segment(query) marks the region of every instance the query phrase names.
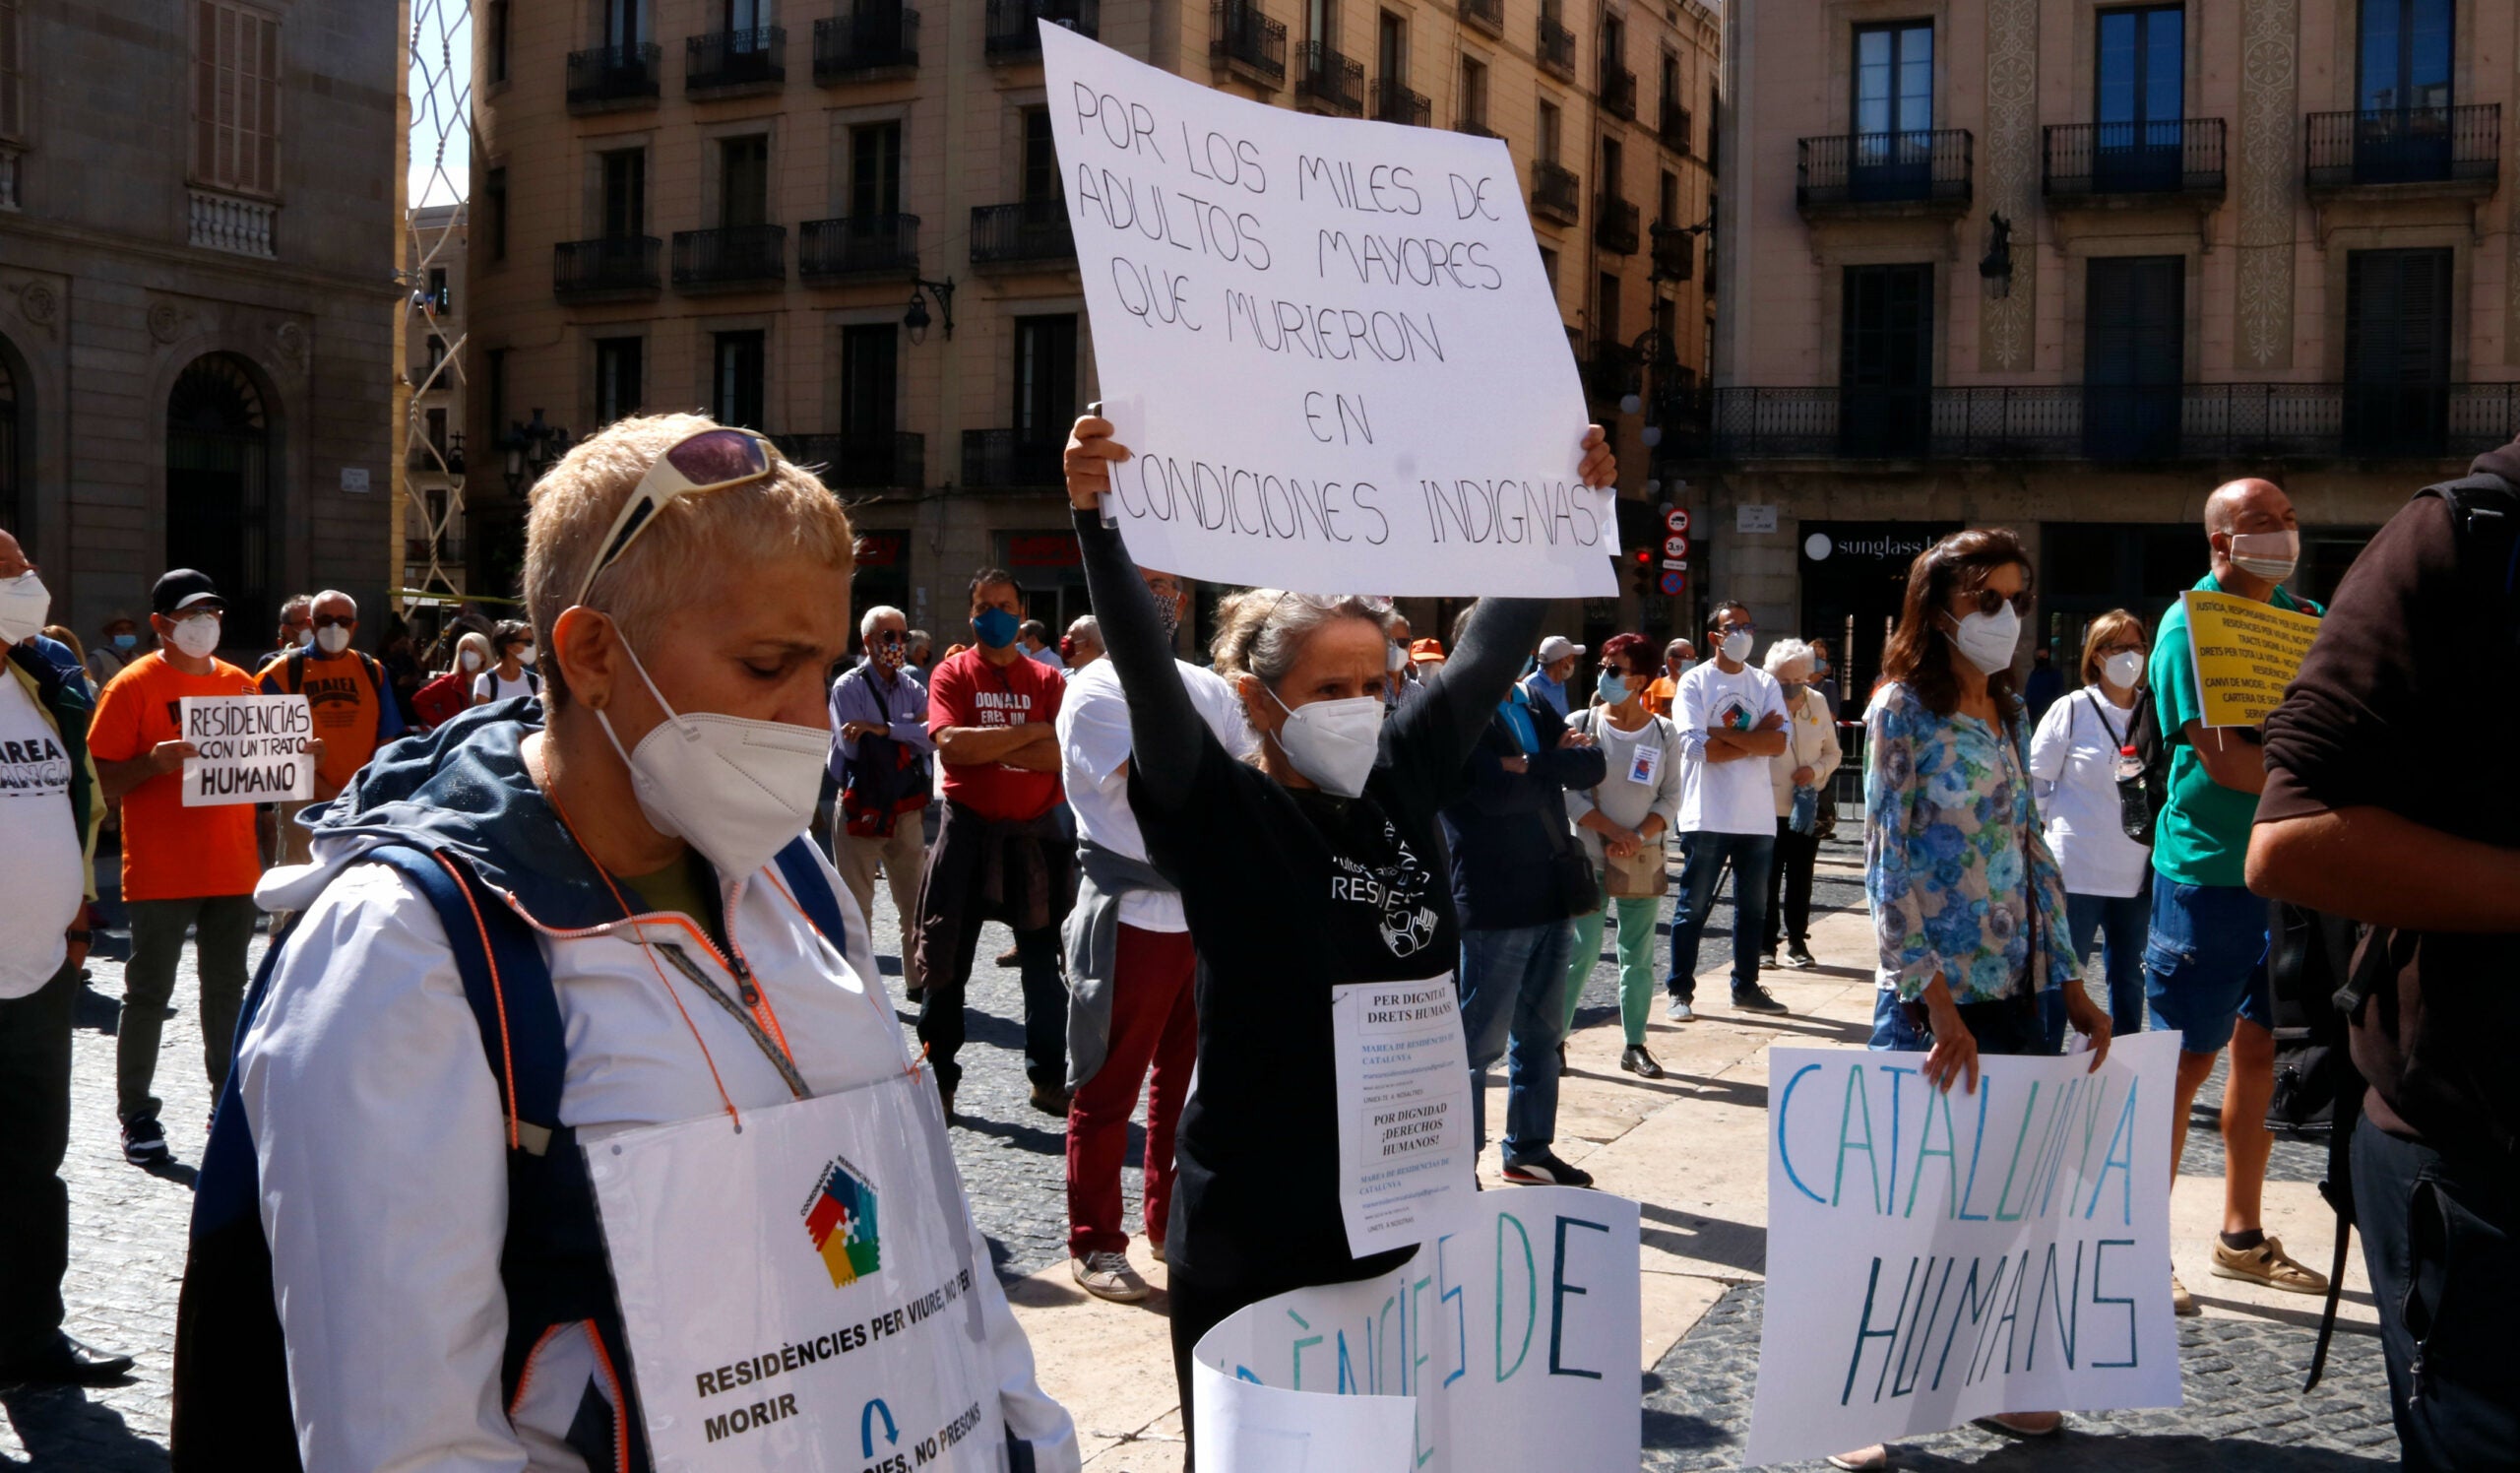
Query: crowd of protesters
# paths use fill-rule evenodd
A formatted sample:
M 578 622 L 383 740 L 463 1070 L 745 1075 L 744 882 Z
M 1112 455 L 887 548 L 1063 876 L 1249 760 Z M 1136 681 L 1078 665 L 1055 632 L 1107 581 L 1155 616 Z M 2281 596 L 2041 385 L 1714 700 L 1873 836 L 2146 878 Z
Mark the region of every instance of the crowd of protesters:
M 2519 449 L 2414 502 L 2363 552 L 2329 611 L 2294 594 L 2300 524 L 2279 485 L 2241 479 L 2203 499 L 2200 590 L 2327 617 L 2299 682 L 2262 730 L 2208 726 L 2182 607 L 2090 617 L 2071 650 L 2040 638 L 2031 550 L 1996 527 L 1948 535 L 1917 556 L 1872 687 L 1852 689 L 1822 641 L 1760 629 L 1748 605 L 1716 599 L 1685 638 L 1544 636 L 1549 604 L 1491 598 L 1422 632 L 1380 598 L 1232 592 L 1208 649 L 1191 639 L 1192 582 L 1135 564 L 1097 507 L 1124 448 L 1099 417 L 1078 420 L 1065 465 L 1093 613 L 1054 633 L 1003 568 L 969 580 L 968 633 L 942 652 L 895 607 L 850 608 L 850 531 L 838 506 L 756 436 L 671 416 L 622 422 L 575 449 L 536 493 L 521 618 L 458 620 L 424 643 L 398 620 L 364 653 L 358 605 L 332 589 L 285 601 L 272 651 L 240 665 L 218 584 L 180 567 L 82 646 L 16 542 L 0 530 L 0 723 L 9 912 L 0 958 L 0 1378 L 101 1381 L 132 1363 L 62 1332 L 69 1013 L 97 919 L 98 830 L 115 824 L 131 948 L 115 1051 L 122 1151 L 155 1169 L 181 1150 L 153 1083 L 182 947 L 193 946 L 214 1126 L 283 1204 L 265 1230 L 346 1242 L 389 1199 L 432 1220 L 452 1277 L 423 1294 L 369 1249 L 274 1258 L 284 1335 L 342 1344 L 342 1274 L 397 1301 L 398 1343 L 287 1374 L 297 1439 L 368 1465 L 395 1461 L 425 1419 L 363 1416 L 382 1385 L 498 1441 L 567 1434 L 583 1393 L 580 1360 L 546 1387 L 463 1327 L 498 1300 L 499 1132 L 419 1151 L 420 1177 L 384 1181 L 371 1147 L 426 1122 L 498 1123 L 461 994 L 420 981 L 457 968 L 410 877 L 362 861 L 381 845 L 463 855 L 459 884 L 499 892 L 544 937 L 577 1052 L 610 1071 L 573 1118 L 642 1124 L 776 1102 L 906 1060 L 863 929 L 815 946 L 796 864 L 872 916 L 879 877 L 901 922 L 900 968 L 925 1063 L 954 1121 L 973 961 L 985 923 L 1012 929 L 1030 1106 L 1064 1122 L 1071 1273 L 1094 1297 L 1143 1300 L 1120 1185 L 1132 1115 L 1146 1098 L 1142 1237 L 1167 1271 L 1177 1373 L 1203 1330 L 1267 1294 L 1387 1269 L 1348 1250 L 1338 1203 L 1328 989 L 1350 982 L 1455 982 L 1481 1149 L 1487 1072 L 1504 1064 L 1503 1182 L 1590 1186 L 1554 1147 L 1566 1044 L 1606 941 L 1613 943 L 1621 1070 L 1664 1078 L 1647 1037 L 1659 969 L 1667 1023 L 1694 1021 L 1701 943 L 1730 875 L 1730 1009 L 1754 1020 L 1787 1012 L 1761 974 L 1815 970 L 1814 886 L 1858 764 L 1874 1049 L 1913 1052 L 1934 1087 L 1976 1089 L 1980 1057 L 2092 1051 L 2151 1026 L 2179 1036 L 2173 1175 L 2199 1090 L 2225 1064 L 2219 1276 L 2309 1295 L 2331 1286 L 2265 1231 L 2280 935 L 2293 912 L 2363 929 L 2350 972 L 2352 1199 L 2364 1230 L 2398 1425 L 2412 1461 L 2460 1467 L 2510 1445 L 2520 1383 L 2488 1345 L 2519 1201 L 2520 1088 L 2488 1052 L 2520 1025 L 2513 801 L 2466 782 L 2407 713 L 2512 694 L 2468 676 L 2520 659 L 2512 573 Z M 302 695 L 312 720 L 313 799 L 262 806 L 184 804 L 183 696 Z M 1051 1466 L 1074 1466 L 1075 1430 L 1034 1384 L 1020 1330 L 990 1302 L 1008 1423 Z M 675 965 L 753 1007 L 661 1012 L 644 940 L 668 924 L 695 942 Z M 383 1050 L 427 1100 L 357 1087 L 346 1071 Z M 288 939 L 249 1008 L 246 959 L 258 929 Z M 687 1031 L 709 1060 L 696 1074 L 651 1044 Z M 1580 442 L 1589 482 L 1615 476 L 1597 428 Z M 2021 1438 L 2055 1432 L 2051 1411 L 1998 1419 Z M 615 1321 L 567 1325 L 598 1362 Z M 356 973 L 362 987 L 318 1008 L 327 976 Z

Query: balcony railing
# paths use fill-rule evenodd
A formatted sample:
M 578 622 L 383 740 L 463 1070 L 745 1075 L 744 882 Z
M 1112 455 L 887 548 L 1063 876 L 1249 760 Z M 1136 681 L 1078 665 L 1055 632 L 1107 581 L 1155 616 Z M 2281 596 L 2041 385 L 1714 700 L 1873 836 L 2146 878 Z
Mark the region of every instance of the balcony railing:
M 863 0 L 849 16 L 817 20 L 814 31 L 814 77 L 818 84 L 833 84 L 914 69 L 918 65 L 917 35 L 920 12 L 889 0 Z
M 554 248 L 553 289 L 559 299 L 578 301 L 652 295 L 661 290 L 660 263 L 663 242 L 655 236 L 608 236 L 557 243 Z
M 1606 193 L 1595 197 L 1596 243 L 1602 250 L 1615 254 L 1634 254 L 1640 242 L 1640 209 L 1636 203 Z
M 189 192 L 187 243 L 198 247 L 268 259 L 276 257 L 276 228 L 279 206 L 272 201 L 250 199 L 193 187 Z
M 1683 156 L 1690 154 L 1692 141 L 1692 115 L 1687 108 L 1666 97 L 1661 104 L 1658 134 L 1665 146 Z
M 662 48 L 653 42 L 589 48 L 568 54 L 566 106 L 578 111 L 598 111 L 656 102 L 661 93 Z
M 1063 439 L 1008 428 L 968 429 L 963 432 L 963 485 L 976 488 L 992 489 L 1047 487 L 1063 484 Z
M 2510 441 L 2520 428 L 2520 383 L 2411 383 L 2389 382 L 1941 387 L 1731 388 L 1714 390 L 1710 423 L 1711 451 L 1718 459 L 1833 459 L 2212 460 L 2465 459 Z
M 1097 35 L 1099 24 L 1099 0 L 986 0 L 984 49 L 987 59 L 993 62 L 1012 62 L 1039 57 L 1040 48 L 1037 23 L 1061 25 L 1089 38 Z
M 1467 111 L 1454 122 L 1453 131 L 1480 137 L 1492 138 L 1502 137 L 1487 125 L 1484 113 L 1482 109 L 1474 114 Z
M 1503 0 L 1459 0 L 1458 13 L 1461 20 L 1493 35 L 1501 35 L 1503 28 Z
M 1212 9 L 1214 32 L 1211 43 L 1211 64 L 1271 88 L 1283 86 L 1286 80 L 1288 36 L 1286 24 L 1269 18 L 1255 0 L 1217 0 Z
M 917 215 L 896 214 L 842 218 L 808 222 L 800 227 L 798 272 L 801 279 L 812 282 L 894 273 L 914 273 L 917 268 Z
M 1651 246 L 1652 276 L 1659 281 L 1688 281 L 1694 276 L 1695 236 L 1680 232 L 1671 221 L 1660 222 Z
M 1310 100 L 1330 111 L 1350 116 L 1362 116 L 1364 101 L 1363 66 L 1317 40 L 1302 42 L 1297 49 L 1297 97 Z
M 1535 162 L 1533 170 L 1532 212 L 1570 225 L 1579 223 L 1581 204 L 1580 180 L 1573 171 L 1553 162 Z
M 672 282 L 679 290 L 738 289 L 781 285 L 786 279 L 785 250 L 787 228 L 777 224 L 677 231 L 672 238 Z
M 2448 107 L 2416 107 L 2370 111 L 2314 113 L 2307 117 L 2307 186 L 2315 191 L 2358 186 L 2431 183 L 2480 183 L 2489 188 L 2499 169 L 2499 108 L 2496 103 Z
M 1385 77 L 1374 80 L 1372 116 L 1377 120 L 1422 127 L 1430 125 L 1431 103 L 1428 97 L 1412 90 L 1399 80 Z
M 1967 130 L 1937 130 L 1808 137 L 1798 140 L 1796 203 L 1798 208 L 1928 203 L 1966 208 L 1972 196 L 1973 137 Z
M 2219 198 L 2225 191 L 2225 123 L 2221 118 L 2052 125 L 2044 130 L 2044 191 L 2051 198 L 2137 194 L 2182 194 Z
M 775 90 L 785 84 L 786 29 L 774 26 L 704 33 L 687 38 L 686 91 L 690 96 Z
M 837 489 L 871 490 L 917 490 L 925 485 L 924 435 L 911 432 L 853 433 L 784 434 L 773 438 L 783 454 L 797 465 L 814 468 L 825 486 Z
M 1539 18 L 1537 30 L 1536 52 L 1540 66 L 1570 82 L 1575 76 L 1575 38 L 1573 32 L 1559 23 L 1554 15 L 1544 10 Z
M 1636 74 L 1612 57 L 1606 55 L 1600 61 L 1598 91 L 1602 105 L 1607 111 L 1623 119 L 1633 120 L 1636 114 L 1638 90 Z
M 970 259 L 974 267 L 1035 263 L 1072 263 L 1077 257 L 1069 220 L 1062 198 L 973 207 L 970 236 Z

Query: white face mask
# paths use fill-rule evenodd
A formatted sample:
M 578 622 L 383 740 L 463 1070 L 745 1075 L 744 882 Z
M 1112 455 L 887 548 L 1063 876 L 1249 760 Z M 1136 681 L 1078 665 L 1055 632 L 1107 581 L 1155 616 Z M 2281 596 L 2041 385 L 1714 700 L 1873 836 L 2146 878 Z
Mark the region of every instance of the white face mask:
M 1753 635 L 1747 630 L 1736 630 L 1727 635 L 1721 646 L 1721 651 L 1725 659 L 1737 664 L 1746 661 L 1752 650 Z
M 2010 667 L 2018 641 L 2020 615 L 2007 601 L 1992 614 L 1974 610 L 1959 621 L 1958 632 L 1951 637 L 1963 655 L 1984 673 L 1990 675 Z
M 1405 649 L 1396 642 L 1387 643 L 1387 672 L 1397 673 L 1407 667 L 1408 659 Z
M 1352 799 L 1361 795 L 1379 750 L 1379 734 L 1385 713 L 1382 701 L 1373 696 L 1318 701 L 1291 709 L 1273 693 L 1269 694 L 1288 715 L 1275 739 L 1296 770 L 1326 792 Z
M 517 657 L 522 666 L 531 667 L 535 665 L 537 654 L 536 648 L 531 644 L 518 648 Z
M 2104 677 L 2111 684 L 2121 689 L 2131 689 L 2143 672 L 2144 663 L 2142 655 L 2133 651 L 2121 651 L 2108 658 L 2103 667 Z
M 49 594 L 36 573 L 31 570 L 13 579 L 0 580 L 0 646 L 14 646 L 40 632 L 49 616 Z
M 469 673 L 476 671 L 481 667 L 481 658 L 476 651 L 467 649 L 458 654 L 458 669 Z
M 2299 554 L 2299 531 L 2286 530 L 2280 532 L 2233 535 L 2231 541 L 2231 560 L 2238 568 L 2266 581 L 2280 583 L 2295 571 Z
M 171 641 L 186 656 L 197 659 L 210 657 L 219 645 L 221 629 L 220 615 L 206 613 L 179 617 L 175 623 Z
M 310 626 L 297 632 L 294 643 L 298 649 L 310 649 L 316 644 L 316 631 Z
M 346 628 L 332 626 L 316 630 L 315 643 L 323 653 L 337 655 L 348 647 L 352 632 Z
M 624 640 L 623 651 L 666 717 L 630 751 L 624 751 L 604 712 L 595 715 L 631 773 L 637 800 L 648 822 L 661 833 L 686 839 L 728 880 L 752 875 L 807 827 L 814 813 L 830 746 L 829 730 L 707 713 L 675 714 Z

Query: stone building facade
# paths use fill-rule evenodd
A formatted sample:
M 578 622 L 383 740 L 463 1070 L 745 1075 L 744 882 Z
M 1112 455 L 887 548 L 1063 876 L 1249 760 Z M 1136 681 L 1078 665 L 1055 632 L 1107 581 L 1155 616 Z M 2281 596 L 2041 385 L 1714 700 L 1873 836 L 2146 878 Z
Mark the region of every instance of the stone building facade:
M 547 457 L 556 425 L 579 433 L 632 411 L 696 408 L 772 432 L 850 499 L 864 534 L 858 601 L 894 603 L 950 642 L 961 628 L 968 575 L 982 563 L 1012 567 L 1036 615 L 1054 623 L 1083 610 L 1082 575 L 1057 484 L 1057 445 L 1099 386 L 1047 126 L 1035 19 L 1045 16 L 1179 75 L 1277 105 L 1494 133 L 1512 146 L 1576 352 L 1625 452 L 1632 497 L 1644 495 L 1643 402 L 1702 376 L 1708 345 L 1703 234 L 1682 233 L 1711 213 L 1716 18 L 1693 0 L 963 0 L 913 7 L 890 0 L 582 0 L 542 6 L 483 0 L 477 30 L 469 371 L 475 464 L 485 464 L 487 427 Z M 476 473 L 469 511 L 474 586 L 498 594 L 516 573 L 522 499 Z M 1632 597 L 1567 613 L 1604 631 L 1636 610 Z
M 0 1 L 0 517 L 43 564 L 58 617 L 89 637 L 115 611 L 145 615 L 151 582 L 169 565 L 196 565 L 216 576 L 230 602 L 226 635 L 238 656 L 269 649 L 275 605 L 291 591 L 338 585 L 381 618 L 392 563 L 387 546 L 399 98 L 404 48 L 394 5 L 356 0 Z
M 1934 535 L 1966 524 L 2015 527 L 2039 556 L 2039 633 L 2070 668 L 2088 617 L 2121 605 L 2152 618 L 2205 570 L 2200 505 L 2221 480 L 2263 474 L 2288 486 L 2305 526 L 2300 591 L 2323 598 L 2369 532 L 2409 495 L 2520 429 L 2520 196 L 2504 132 L 2514 98 L 2515 7 L 2507 0 L 2276 0 L 2126 5 L 2085 0 L 1766 0 L 1727 10 L 1726 207 L 1714 393 L 1687 469 L 1712 592 L 1747 600 L 1764 628 L 1852 638 L 1857 688 L 1868 677 L 1909 558 Z

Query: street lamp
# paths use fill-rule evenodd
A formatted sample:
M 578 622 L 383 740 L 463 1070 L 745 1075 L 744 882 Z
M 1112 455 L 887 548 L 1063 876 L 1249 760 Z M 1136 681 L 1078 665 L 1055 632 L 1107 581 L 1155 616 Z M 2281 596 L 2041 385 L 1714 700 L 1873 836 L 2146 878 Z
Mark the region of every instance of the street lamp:
M 933 295 L 942 318 L 945 338 L 950 342 L 954 329 L 952 302 L 956 286 L 950 276 L 942 282 L 914 279 L 913 293 L 903 319 L 903 323 L 914 346 L 921 344 L 931 320 L 926 305 L 926 296 Z
M 527 423 L 512 422 L 510 432 L 502 443 L 504 480 L 512 497 L 519 493 L 523 485 L 539 478 L 557 457 L 569 438 L 567 427 L 545 424 L 543 409 L 537 407 L 531 411 L 531 421 Z

